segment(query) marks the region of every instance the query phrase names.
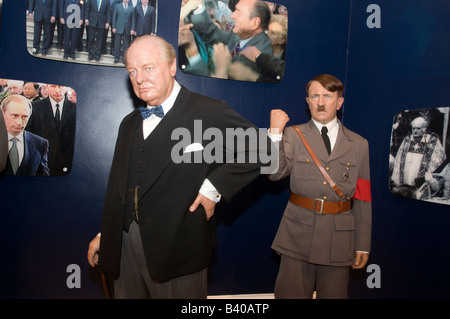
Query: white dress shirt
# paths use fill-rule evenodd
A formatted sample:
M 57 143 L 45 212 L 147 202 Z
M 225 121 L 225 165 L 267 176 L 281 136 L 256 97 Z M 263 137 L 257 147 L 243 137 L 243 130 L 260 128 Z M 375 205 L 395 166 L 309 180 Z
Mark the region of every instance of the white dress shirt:
M 336 116 L 334 119 L 325 125 L 322 124 L 312 119 L 313 123 L 315 124 L 319 131 L 320 133 L 323 126 L 326 126 L 328 130 L 327 134 L 330 140 L 331 148 L 332 151 L 335 145 L 339 129 L 339 125 Z
M 201 187 L 199 192 L 206 197 L 211 200 L 215 202 L 220 202 L 221 196 L 219 193 L 208 179 L 205 179 Z M 153 114 L 143 121 L 143 136 L 145 140 L 156 127 L 162 119 L 154 114 Z M 179 92 L 181 87 L 176 80 L 174 87 L 168 99 L 161 104 L 165 115 L 170 111 L 174 104 Z M 156 107 L 154 106 L 147 105 L 148 108 Z
M 52 108 L 54 118 L 55 117 L 56 109 L 56 105 L 57 103 L 59 108 L 60 114 L 60 121 L 62 117 L 63 107 L 65 101 L 65 97 L 64 97 L 58 102 L 54 101 L 50 96 L 49 98 Z

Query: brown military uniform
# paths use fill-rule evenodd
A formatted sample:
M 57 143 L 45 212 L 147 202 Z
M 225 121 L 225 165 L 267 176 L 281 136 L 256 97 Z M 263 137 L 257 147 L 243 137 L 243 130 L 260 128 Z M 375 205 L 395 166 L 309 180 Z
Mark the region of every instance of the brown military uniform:
M 370 251 L 371 239 L 371 202 L 353 198 L 351 209 L 337 214 L 320 214 L 294 204 L 289 201 L 284 212 L 279 228 L 273 243 L 272 248 L 284 257 L 316 265 L 331 266 L 350 266 L 355 256 L 355 251 Z M 339 120 L 339 131 L 333 151 L 328 155 L 319 130 L 312 121 L 299 126 L 310 146 L 331 178 L 347 196 L 353 197 L 357 188 L 357 181 L 361 180 L 370 186 L 369 154 L 368 143 L 364 138 L 345 128 Z M 280 160 L 278 172 L 270 176 L 270 180 L 278 180 L 290 175 L 290 187 L 292 192 L 307 198 L 329 201 L 344 201 L 333 190 L 320 172 L 296 131 L 291 127 L 287 127 L 284 132 L 283 141 L 280 145 Z

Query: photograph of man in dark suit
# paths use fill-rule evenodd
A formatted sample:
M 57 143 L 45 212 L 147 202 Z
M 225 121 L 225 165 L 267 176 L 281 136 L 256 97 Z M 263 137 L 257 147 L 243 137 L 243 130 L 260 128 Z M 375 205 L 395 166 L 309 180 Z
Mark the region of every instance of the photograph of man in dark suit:
M 211 259 L 215 238 L 215 226 L 214 209 L 221 196 L 229 202 L 235 193 L 259 175 L 261 167 L 260 163 L 239 163 L 235 161 L 208 163 L 204 160 L 193 163 L 175 163 L 172 158 L 172 149 L 179 142 L 171 138 L 173 130 L 183 128 L 193 134 L 195 123 L 201 121 L 203 129 L 216 128 L 222 132 L 229 128 L 256 128 L 251 123 L 239 115 L 225 102 L 194 93 L 179 84 L 175 79 L 176 69 L 176 56 L 174 47 L 158 36 L 145 35 L 136 39 L 126 53 L 126 65 L 135 95 L 148 106 L 135 110 L 125 117 L 120 126 L 104 204 L 101 233 L 90 242 L 87 258 L 93 267 L 98 264 L 102 272 L 114 281 L 114 294 L 116 298 L 207 298 L 207 268 Z M 193 153 L 202 151 L 202 147 L 192 148 Z M 141 110 L 144 117 L 149 113 L 150 117 L 142 119 Z
M 57 0 L 30 0 L 28 9 L 29 15 L 34 21 L 34 28 L 33 45 L 34 49 L 33 54 L 38 54 L 40 51 L 40 43 L 42 32 L 43 34 L 42 54 L 45 56 L 52 45 L 52 24 L 54 24 L 56 20 L 57 10 Z
M 2 111 L 5 121 L 8 138 L 9 158 L 6 167 L 6 175 L 49 176 L 49 171 L 47 163 L 49 143 L 46 139 L 24 130 L 31 113 L 31 102 L 23 96 L 19 95 L 11 95 L 2 102 Z
M 57 85 L 48 85 L 49 96 L 39 101 L 33 103 L 33 112 L 26 129 L 35 134 L 41 136 L 49 141 L 49 161 L 50 175 L 55 176 L 61 176 L 66 175 L 71 171 L 74 151 L 74 147 L 76 123 L 76 104 L 68 100 L 65 94 L 65 87 Z
M 370 183 L 369 148 L 367 140 L 346 128 L 337 117 L 337 111 L 342 107 L 344 86 L 340 80 L 328 74 L 321 74 L 310 81 L 306 86 L 307 102 L 312 119 L 305 124 L 284 128 L 289 119 L 288 115 L 280 109 L 271 110 L 270 129 L 271 138 L 282 139 L 279 150 L 279 170 L 268 177 L 275 182 L 290 175 L 290 184 L 291 194 L 272 247 L 281 257 L 280 267 L 275 286 L 275 298 L 312 298 L 315 290 L 317 298 L 335 299 L 348 297 L 349 268 L 362 269 L 367 263 L 371 246 L 371 231 L 372 213 Z M 330 178 L 329 181 L 315 163 L 314 158 L 299 135 L 303 134 L 317 160 Z
M 141 3 L 136 6 L 133 14 L 134 36 L 140 36 L 148 34 L 156 34 L 155 27 L 156 29 L 156 13 L 155 8 L 149 5 L 149 0 L 142 0 Z
M 61 24 L 64 25 L 64 53 L 63 58 L 66 59 L 70 58 L 74 60 L 76 59 L 75 52 L 79 43 L 81 31 L 81 28 L 84 23 L 85 4 L 83 0 L 59 0 L 61 1 L 59 9 L 60 10 L 59 15 Z M 73 16 L 76 11 L 72 9 L 71 5 L 75 5 L 79 7 L 79 17 Z M 71 20 L 75 17 L 74 21 Z
M 0 112 L 0 173 L 5 169 L 8 155 L 8 137 L 5 123 L 3 115 L 3 112 Z
M 209 45 L 215 45 L 214 49 L 215 57 L 215 71 L 212 76 L 223 78 L 232 78 L 238 80 L 240 79 L 237 70 L 242 66 L 253 72 L 259 73 L 256 63 L 239 54 L 240 51 L 247 47 L 252 46 L 256 47 L 260 52 L 273 55 L 271 41 L 265 32 L 268 28 L 271 18 L 271 14 L 268 6 L 265 1 L 255 0 L 240 0 L 236 5 L 235 11 L 230 15 L 235 23 L 232 32 L 221 29 L 212 21 L 203 4 L 200 8 L 193 11 L 187 18 L 185 22 L 193 24 L 193 28 L 200 36 L 203 41 Z
M 85 26 L 87 27 L 88 37 L 88 45 L 89 51 L 88 60 L 90 61 L 94 59 L 99 62 L 102 50 L 102 46 L 104 35 L 110 24 L 111 12 L 111 8 L 108 0 L 89 0 L 85 6 Z
M 122 3 L 115 4 L 113 11 L 111 24 L 113 34 L 115 38 L 114 53 L 114 63 L 118 63 L 129 46 L 131 41 L 131 36 L 135 33 L 131 32 L 135 29 L 133 25 L 133 14 L 134 8 L 130 3 L 129 5 L 129 0 L 123 0 Z

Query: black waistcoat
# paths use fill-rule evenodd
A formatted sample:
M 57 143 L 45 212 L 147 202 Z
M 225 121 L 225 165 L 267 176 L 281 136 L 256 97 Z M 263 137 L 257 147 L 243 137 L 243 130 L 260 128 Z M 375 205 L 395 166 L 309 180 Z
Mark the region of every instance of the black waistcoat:
M 127 183 L 127 190 L 125 206 L 124 225 L 124 230 L 127 231 L 130 225 L 133 220 L 139 223 L 138 219 L 139 215 L 136 212 L 135 197 L 140 194 L 140 186 L 145 179 L 145 174 L 148 170 L 150 150 L 150 146 L 148 144 L 148 140 L 143 139 L 142 120 L 140 120 L 138 125 L 137 125 L 133 136 L 128 170 Z M 139 214 L 139 203 L 137 203 L 137 210 Z

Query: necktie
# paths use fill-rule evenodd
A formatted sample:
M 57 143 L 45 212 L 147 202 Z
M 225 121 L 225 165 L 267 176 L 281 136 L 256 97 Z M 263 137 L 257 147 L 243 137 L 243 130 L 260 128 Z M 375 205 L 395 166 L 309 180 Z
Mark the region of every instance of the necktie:
M 231 56 L 234 57 L 239 53 L 241 49 L 240 45 L 239 41 L 233 50 Z
M 60 123 L 60 115 L 59 104 L 56 104 L 55 119 L 56 126 L 59 131 Z
M 164 112 L 162 106 L 160 105 L 156 107 L 146 108 L 148 107 L 140 107 L 139 110 L 143 119 L 145 119 L 149 117 L 153 114 L 161 118 L 164 116 Z
M 328 152 L 329 155 L 331 152 L 331 147 L 330 140 L 327 134 L 328 130 L 326 126 L 323 126 L 321 130 L 322 136 L 323 139 Z
M 17 147 L 17 138 L 13 137 L 11 140 L 13 144 L 11 148 L 9 153 L 9 157 L 12 169 L 15 175 L 19 166 L 19 157 Z

